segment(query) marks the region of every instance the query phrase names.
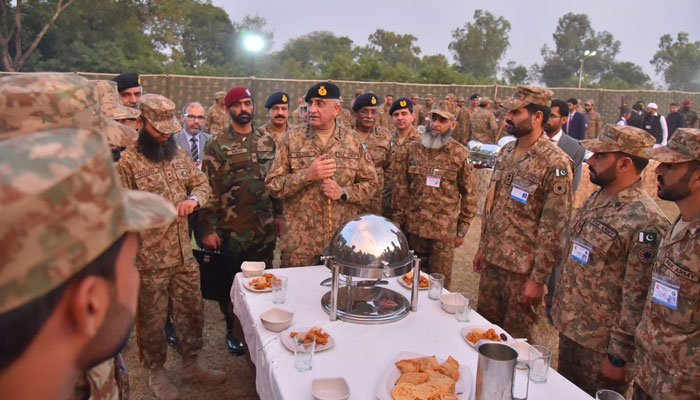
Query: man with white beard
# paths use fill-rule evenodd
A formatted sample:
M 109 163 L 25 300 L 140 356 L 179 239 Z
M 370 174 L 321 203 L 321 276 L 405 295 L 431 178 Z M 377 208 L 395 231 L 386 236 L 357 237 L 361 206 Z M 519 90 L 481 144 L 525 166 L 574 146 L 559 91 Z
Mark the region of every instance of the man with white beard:
M 474 190 L 474 174 L 471 166 L 467 161 L 469 153 L 467 149 L 451 137 L 452 131 L 456 126 L 456 117 L 442 101 L 438 107 L 431 110 L 431 118 L 430 131 L 421 136 L 421 140 L 411 141 L 407 152 L 408 156 L 396 164 L 396 179 L 392 199 L 394 212 L 393 219 L 407 233 L 410 246 L 423 261 L 427 271 L 431 273 L 439 273 L 445 276 L 445 287 L 450 288 L 454 249 L 463 243 L 471 221 L 476 214 L 477 200 Z

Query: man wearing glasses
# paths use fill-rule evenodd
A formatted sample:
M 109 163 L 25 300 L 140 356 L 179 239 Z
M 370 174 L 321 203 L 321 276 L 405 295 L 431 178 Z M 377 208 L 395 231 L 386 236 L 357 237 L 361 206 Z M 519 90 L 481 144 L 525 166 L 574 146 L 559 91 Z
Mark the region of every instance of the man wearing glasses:
M 182 122 L 183 129 L 179 132 L 175 134 L 175 140 L 179 146 L 183 148 L 191 157 L 199 169 L 201 169 L 204 154 L 204 150 L 211 137 L 209 133 L 203 131 L 205 119 L 204 107 L 199 102 L 190 102 L 183 107 L 182 114 Z

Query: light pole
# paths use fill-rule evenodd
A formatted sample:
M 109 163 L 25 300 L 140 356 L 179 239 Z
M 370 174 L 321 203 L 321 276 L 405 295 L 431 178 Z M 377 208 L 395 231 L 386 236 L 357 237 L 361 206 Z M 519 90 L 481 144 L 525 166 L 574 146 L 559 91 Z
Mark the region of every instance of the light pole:
M 265 43 L 263 36 L 256 32 L 252 31 L 247 31 L 242 33 L 242 42 L 244 49 L 251 53 L 251 57 L 252 63 L 251 67 L 253 74 L 255 69 L 255 58 L 256 54 L 263 50 Z
M 596 55 L 598 51 L 594 50 L 592 51 L 586 49 L 583 56 L 580 60 L 580 68 L 579 75 L 578 88 L 581 88 L 582 82 L 583 72 L 584 62 L 585 58 L 591 57 Z

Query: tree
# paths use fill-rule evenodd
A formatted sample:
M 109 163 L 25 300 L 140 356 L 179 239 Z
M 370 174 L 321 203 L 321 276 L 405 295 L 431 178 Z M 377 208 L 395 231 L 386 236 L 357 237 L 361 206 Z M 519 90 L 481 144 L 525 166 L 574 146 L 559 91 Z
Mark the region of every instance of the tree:
M 600 86 L 609 89 L 637 89 L 642 88 L 651 89 L 651 82 L 649 76 L 645 73 L 643 71 L 642 67 L 631 62 L 614 62 L 610 70 L 601 77 Z
M 378 29 L 368 37 L 368 44 L 365 48 L 365 51 L 369 51 L 374 53 L 379 56 L 391 66 L 395 66 L 401 63 L 413 70 L 417 70 L 420 63 L 419 55 L 421 51 L 419 47 L 413 43 L 417 41 L 416 37 L 410 34 L 399 34 L 381 29 Z
M 42 39 L 61 13 L 72 4 L 75 0 L 57 0 L 51 1 L 31 0 L 26 3 L 28 10 L 24 8 L 25 3 L 21 0 L 16 0 L 14 8 L 11 0 L 0 0 L 0 59 L 4 70 L 13 72 L 20 71 L 37 47 Z M 29 36 L 23 29 L 23 21 L 27 15 L 40 18 L 42 25 L 36 32 Z M 27 47 L 25 38 L 31 41 Z
M 678 32 L 675 42 L 670 34 L 666 34 L 661 37 L 659 43 L 659 49 L 654 55 L 650 63 L 654 65 L 656 73 L 663 73 L 665 82 L 670 90 L 696 91 L 700 91 L 700 41 L 690 42 L 688 36 L 688 32 Z
M 470 73 L 477 78 L 495 78 L 499 63 L 509 45 L 508 33 L 511 27 L 509 21 L 502 17 L 497 18 L 488 11 L 476 9 L 473 16 L 474 22 L 467 22 L 464 27 L 452 30 L 453 41 L 447 46 L 452 52 L 460 72 Z
M 585 59 L 584 73 L 593 81 L 599 80 L 605 73 L 610 71 L 615 61 L 615 57 L 619 53 L 620 42 L 614 39 L 613 35 L 605 30 L 596 34 L 586 14 L 567 13 L 559 19 L 557 27 L 553 35 L 555 49 L 551 50 L 547 45 L 543 46 L 541 53 L 544 59 L 544 63 L 539 69 L 542 79 L 547 86 L 554 87 L 566 85 L 573 76 L 577 76 L 580 66 L 580 61 L 584 54 L 585 50 L 596 51 L 596 55 Z
M 338 37 L 328 31 L 314 31 L 305 35 L 290 39 L 274 57 L 279 65 L 282 65 L 284 69 L 281 75 L 287 78 L 308 79 L 322 78 L 322 72 L 325 64 L 340 56 L 346 60 L 354 60 L 356 55 L 352 40 L 344 36 Z
M 528 70 L 524 65 L 518 64 L 514 61 L 509 61 L 504 71 L 505 77 L 509 85 L 514 86 L 526 83 L 529 79 L 529 74 Z

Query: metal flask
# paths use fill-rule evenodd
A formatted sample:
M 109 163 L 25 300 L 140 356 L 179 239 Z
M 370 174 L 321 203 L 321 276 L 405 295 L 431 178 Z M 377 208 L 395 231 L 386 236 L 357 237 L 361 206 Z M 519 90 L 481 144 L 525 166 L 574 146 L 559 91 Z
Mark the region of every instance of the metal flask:
M 529 387 L 529 364 L 517 361 L 518 355 L 517 351 L 506 344 L 485 341 L 481 341 L 476 344 L 478 355 L 478 361 L 476 379 L 476 400 L 523 400 L 527 399 Z M 528 371 L 528 380 L 525 397 L 523 399 L 514 397 L 514 383 L 516 366 L 526 367 Z

